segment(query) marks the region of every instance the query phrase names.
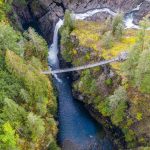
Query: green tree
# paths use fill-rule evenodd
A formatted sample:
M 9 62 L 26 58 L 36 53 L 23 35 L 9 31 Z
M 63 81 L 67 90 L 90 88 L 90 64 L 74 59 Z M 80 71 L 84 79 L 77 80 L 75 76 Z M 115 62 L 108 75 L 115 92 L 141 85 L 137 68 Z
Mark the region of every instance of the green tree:
M 139 88 L 142 92 L 146 93 L 150 93 L 150 48 L 146 49 L 145 49 L 140 56 L 140 58 L 138 62 L 138 65 L 135 71 L 135 83 Z
M 63 57 L 66 61 L 71 62 L 72 55 L 73 43 L 72 43 L 70 38 L 70 34 L 74 28 L 74 20 L 73 20 L 69 11 L 66 11 L 65 14 L 64 20 L 64 24 L 62 28 L 60 29 L 61 37 L 62 54 Z
M 122 68 L 125 74 L 129 79 L 132 83 L 134 81 L 135 69 L 138 64 L 139 57 L 140 57 L 141 50 L 140 46 L 141 47 L 139 43 L 136 43 L 130 50 L 128 54 L 128 59 L 123 63 Z
M 123 15 L 121 14 L 119 14 L 115 16 L 112 22 L 112 33 L 115 37 L 117 40 L 121 40 L 121 39 L 123 35 L 124 30 Z
M 8 49 L 15 52 L 17 54 L 21 55 L 23 52 L 23 48 L 22 50 L 19 44 L 20 39 L 21 41 L 21 36 L 13 29 L 14 28 L 10 26 L 10 25 L 3 22 L 1 22 L 0 25 L 0 34 L 1 32 L 0 36 L 1 34 L 0 39 L 0 50 L 3 51 L 4 54 L 7 49 Z
M 1 94 L 2 92 L 5 96 L 6 94 L 6 97 L 14 99 L 17 99 L 19 91 L 20 91 L 21 86 L 19 80 L 17 80 L 14 76 L 10 74 L 6 71 L 0 70 L 0 88 Z M 4 99 L 0 100 L 1 101 Z
M 28 129 L 31 133 L 32 140 L 35 141 L 40 137 L 42 137 L 45 132 L 45 124 L 43 120 L 42 121 L 41 117 L 36 115 L 31 112 L 31 113 L 28 114 L 27 119 L 27 125 Z
M 72 31 L 74 28 L 74 20 L 72 19 L 71 12 L 68 10 L 66 10 L 64 18 L 64 23 L 63 28 L 69 28 L 69 31 Z
M 8 14 L 11 10 L 11 6 L 12 0 L 7 1 L 7 2 L 4 0 L 0 0 L 0 21 L 3 20 L 5 20 L 7 15 L 7 12 Z
M 122 87 L 120 86 L 119 88 L 115 90 L 113 95 L 109 97 L 109 106 L 112 112 L 118 107 L 118 105 L 121 101 L 125 102 L 127 99 L 127 95 L 126 90 Z
M 122 66 L 123 69 L 125 74 L 126 74 L 131 82 L 135 85 L 140 84 L 137 82 L 140 82 L 140 77 L 138 80 L 138 77 L 140 73 L 140 69 L 142 69 L 142 65 L 141 67 L 140 62 L 143 66 L 145 62 L 145 61 L 142 55 L 141 54 L 143 53 L 148 53 L 143 51 L 145 50 L 149 51 L 149 39 L 147 34 L 149 34 L 146 31 L 149 25 L 149 21 L 146 19 L 145 19 L 140 23 L 141 27 L 141 31 L 140 29 L 137 35 L 137 39 L 135 44 L 130 50 L 128 56 L 128 58 Z M 144 55 L 146 54 L 142 54 Z M 138 69 L 137 67 L 138 65 Z M 142 59 L 141 57 L 142 56 Z
M 115 90 L 113 95 L 109 97 L 109 108 L 111 112 L 111 118 L 112 122 L 116 125 L 118 125 L 122 122 L 124 117 L 125 117 L 125 111 L 127 108 L 127 95 L 126 90 L 122 87 L 120 86 L 119 88 Z
M 20 57 L 11 51 L 7 51 L 6 54 L 6 64 L 7 68 L 9 71 L 11 73 L 19 79 L 21 80 L 25 90 L 28 91 L 30 100 L 29 99 L 29 104 L 32 106 L 37 106 L 36 110 L 37 110 L 38 113 L 43 112 L 42 109 L 40 112 L 39 109 L 40 109 L 39 105 L 40 103 L 42 107 L 40 108 L 44 108 L 49 105 L 51 106 L 49 108 L 53 110 L 55 109 L 56 111 L 56 100 L 53 93 L 53 89 L 51 84 L 48 78 L 44 75 L 40 73 L 40 71 L 35 68 L 30 64 L 26 64 L 26 62 Z M 41 114 L 39 115 L 43 115 L 45 114 Z M 44 107 L 42 106 L 45 105 Z M 54 113 L 57 111 L 53 112 Z
M 86 70 L 82 72 L 81 78 L 79 83 L 75 85 L 75 89 L 77 89 L 85 94 L 90 95 L 96 94 L 95 93 L 97 89 L 96 86 L 96 80 L 94 79 L 93 78 L 91 73 L 90 70 Z
M 21 89 L 19 93 L 20 98 L 21 98 L 24 102 L 29 103 L 30 99 L 31 99 L 29 94 L 28 91 L 24 90 L 26 89 Z
M 38 58 L 42 61 L 44 60 L 44 62 L 47 58 L 48 54 L 48 46 L 45 40 L 39 35 L 38 34 L 33 28 L 29 28 L 27 32 L 24 33 L 25 38 L 26 36 L 27 41 L 25 45 L 25 57 L 29 59 L 32 56 L 34 56 Z
M 12 126 L 17 129 L 19 129 L 21 127 L 22 123 L 24 123 L 26 116 L 27 115 L 26 112 L 23 107 L 19 106 L 16 102 L 10 99 L 6 98 L 4 100 L 4 104 L 2 113 L 0 115 L 1 121 L 5 122 L 9 121 Z
M 15 133 L 15 131 L 12 127 L 9 122 L 7 122 L 3 124 L 1 129 L 0 132 L 0 149 L 3 150 L 19 150 L 19 148 L 17 146 L 17 137 Z

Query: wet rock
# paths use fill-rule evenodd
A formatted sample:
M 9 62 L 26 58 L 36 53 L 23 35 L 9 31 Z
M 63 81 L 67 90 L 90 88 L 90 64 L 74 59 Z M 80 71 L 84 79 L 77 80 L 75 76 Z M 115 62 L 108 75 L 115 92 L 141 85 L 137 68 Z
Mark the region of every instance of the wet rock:
M 39 24 L 41 30 L 46 40 L 50 43 L 52 43 L 53 32 L 54 30 L 55 25 L 59 19 L 60 18 L 62 18 L 64 14 L 63 8 L 58 4 L 62 2 L 58 0 L 57 1 L 49 0 L 40 0 L 38 1 L 33 1 L 30 5 L 32 12 L 34 16 L 37 20 Z
M 52 43 L 53 38 L 52 38 L 53 36 L 55 25 L 58 21 L 59 20 L 58 16 L 54 13 L 48 12 L 48 13 L 38 20 L 39 24 L 39 25 L 44 36 L 46 40 L 50 43 Z
M 29 9 L 27 6 L 21 6 L 18 4 L 13 4 L 13 8 L 15 12 L 17 12 L 18 17 L 18 21 L 22 24 L 23 24 L 27 23 L 32 22 L 33 19 Z

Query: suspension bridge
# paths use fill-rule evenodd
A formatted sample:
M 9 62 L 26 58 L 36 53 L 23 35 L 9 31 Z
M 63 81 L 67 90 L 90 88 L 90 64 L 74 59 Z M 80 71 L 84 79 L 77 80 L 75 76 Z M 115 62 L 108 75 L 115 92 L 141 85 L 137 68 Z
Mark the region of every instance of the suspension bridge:
M 120 53 L 117 57 L 116 57 L 109 60 L 106 60 L 94 63 L 95 64 L 90 64 L 77 67 L 62 69 L 51 70 L 51 69 L 47 71 L 43 71 L 42 74 L 47 74 L 45 75 L 52 74 L 56 74 L 65 73 L 69 72 L 78 71 L 91 68 L 104 65 L 110 63 L 118 61 L 120 62 L 126 60 L 127 58 L 127 54 L 129 53 L 125 52 Z

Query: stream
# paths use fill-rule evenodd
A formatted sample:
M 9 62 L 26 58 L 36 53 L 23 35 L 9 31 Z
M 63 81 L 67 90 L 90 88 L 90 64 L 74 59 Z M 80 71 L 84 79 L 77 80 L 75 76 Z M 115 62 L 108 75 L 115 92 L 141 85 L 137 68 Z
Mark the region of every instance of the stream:
M 106 135 L 101 125 L 96 122 L 90 115 L 84 107 L 82 103 L 79 102 L 73 98 L 71 86 L 71 82 L 69 78 L 66 74 L 60 74 L 58 75 L 54 75 L 54 83 L 57 89 L 58 93 L 58 104 L 59 108 L 58 108 L 59 130 L 59 135 L 58 139 L 60 143 L 64 150 L 112 150 L 113 148 L 113 144 L 109 138 Z M 54 33 L 53 42 L 49 49 L 49 52 L 48 61 L 50 65 L 52 70 L 59 69 L 59 60 L 58 56 L 57 56 L 59 52 L 58 37 L 58 33 L 59 29 L 63 24 L 63 20 L 60 19 L 57 23 L 55 27 Z M 73 14 L 74 19 L 82 19 L 82 20 L 99 12 L 104 12 L 104 11 L 109 13 L 113 16 L 117 14 L 116 13 L 107 8 L 102 8 L 104 9 L 99 9 L 91 10 L 85 13 L 80 14 Z M 129 13 L 129 14 L 125 16 L 125 20 L 124 20 L 126 28 L 139 28 L 138 26 L 133 24 L 133 12 L 139 10 L 141 3 L 137 8 L 133 9 L 132 13 Z

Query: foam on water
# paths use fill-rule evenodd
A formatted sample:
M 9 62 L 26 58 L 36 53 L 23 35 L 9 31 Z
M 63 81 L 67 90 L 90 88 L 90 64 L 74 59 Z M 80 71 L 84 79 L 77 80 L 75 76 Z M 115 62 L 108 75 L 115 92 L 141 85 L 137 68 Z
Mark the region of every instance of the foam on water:
M 133 21 L 133 14 L 132 13 L 128 15 L 124 21 L 125 24 L 125 28 L 128 29 L 129 28 L 140 29 L 140 27 L 139 26 L 134 24 Z
M 81 20 L 82 20 L 88 17 L 90 17 L 97 13 L 102 12 L 107 12 L 113 16 L 117 14 L 116 13 L 107 8 L 102 8 L 104 9 L 98 9 L 90 10 L 84 13 L 79 13 L 73 14 L 74 19 L 78 20 L 76 19 Z

